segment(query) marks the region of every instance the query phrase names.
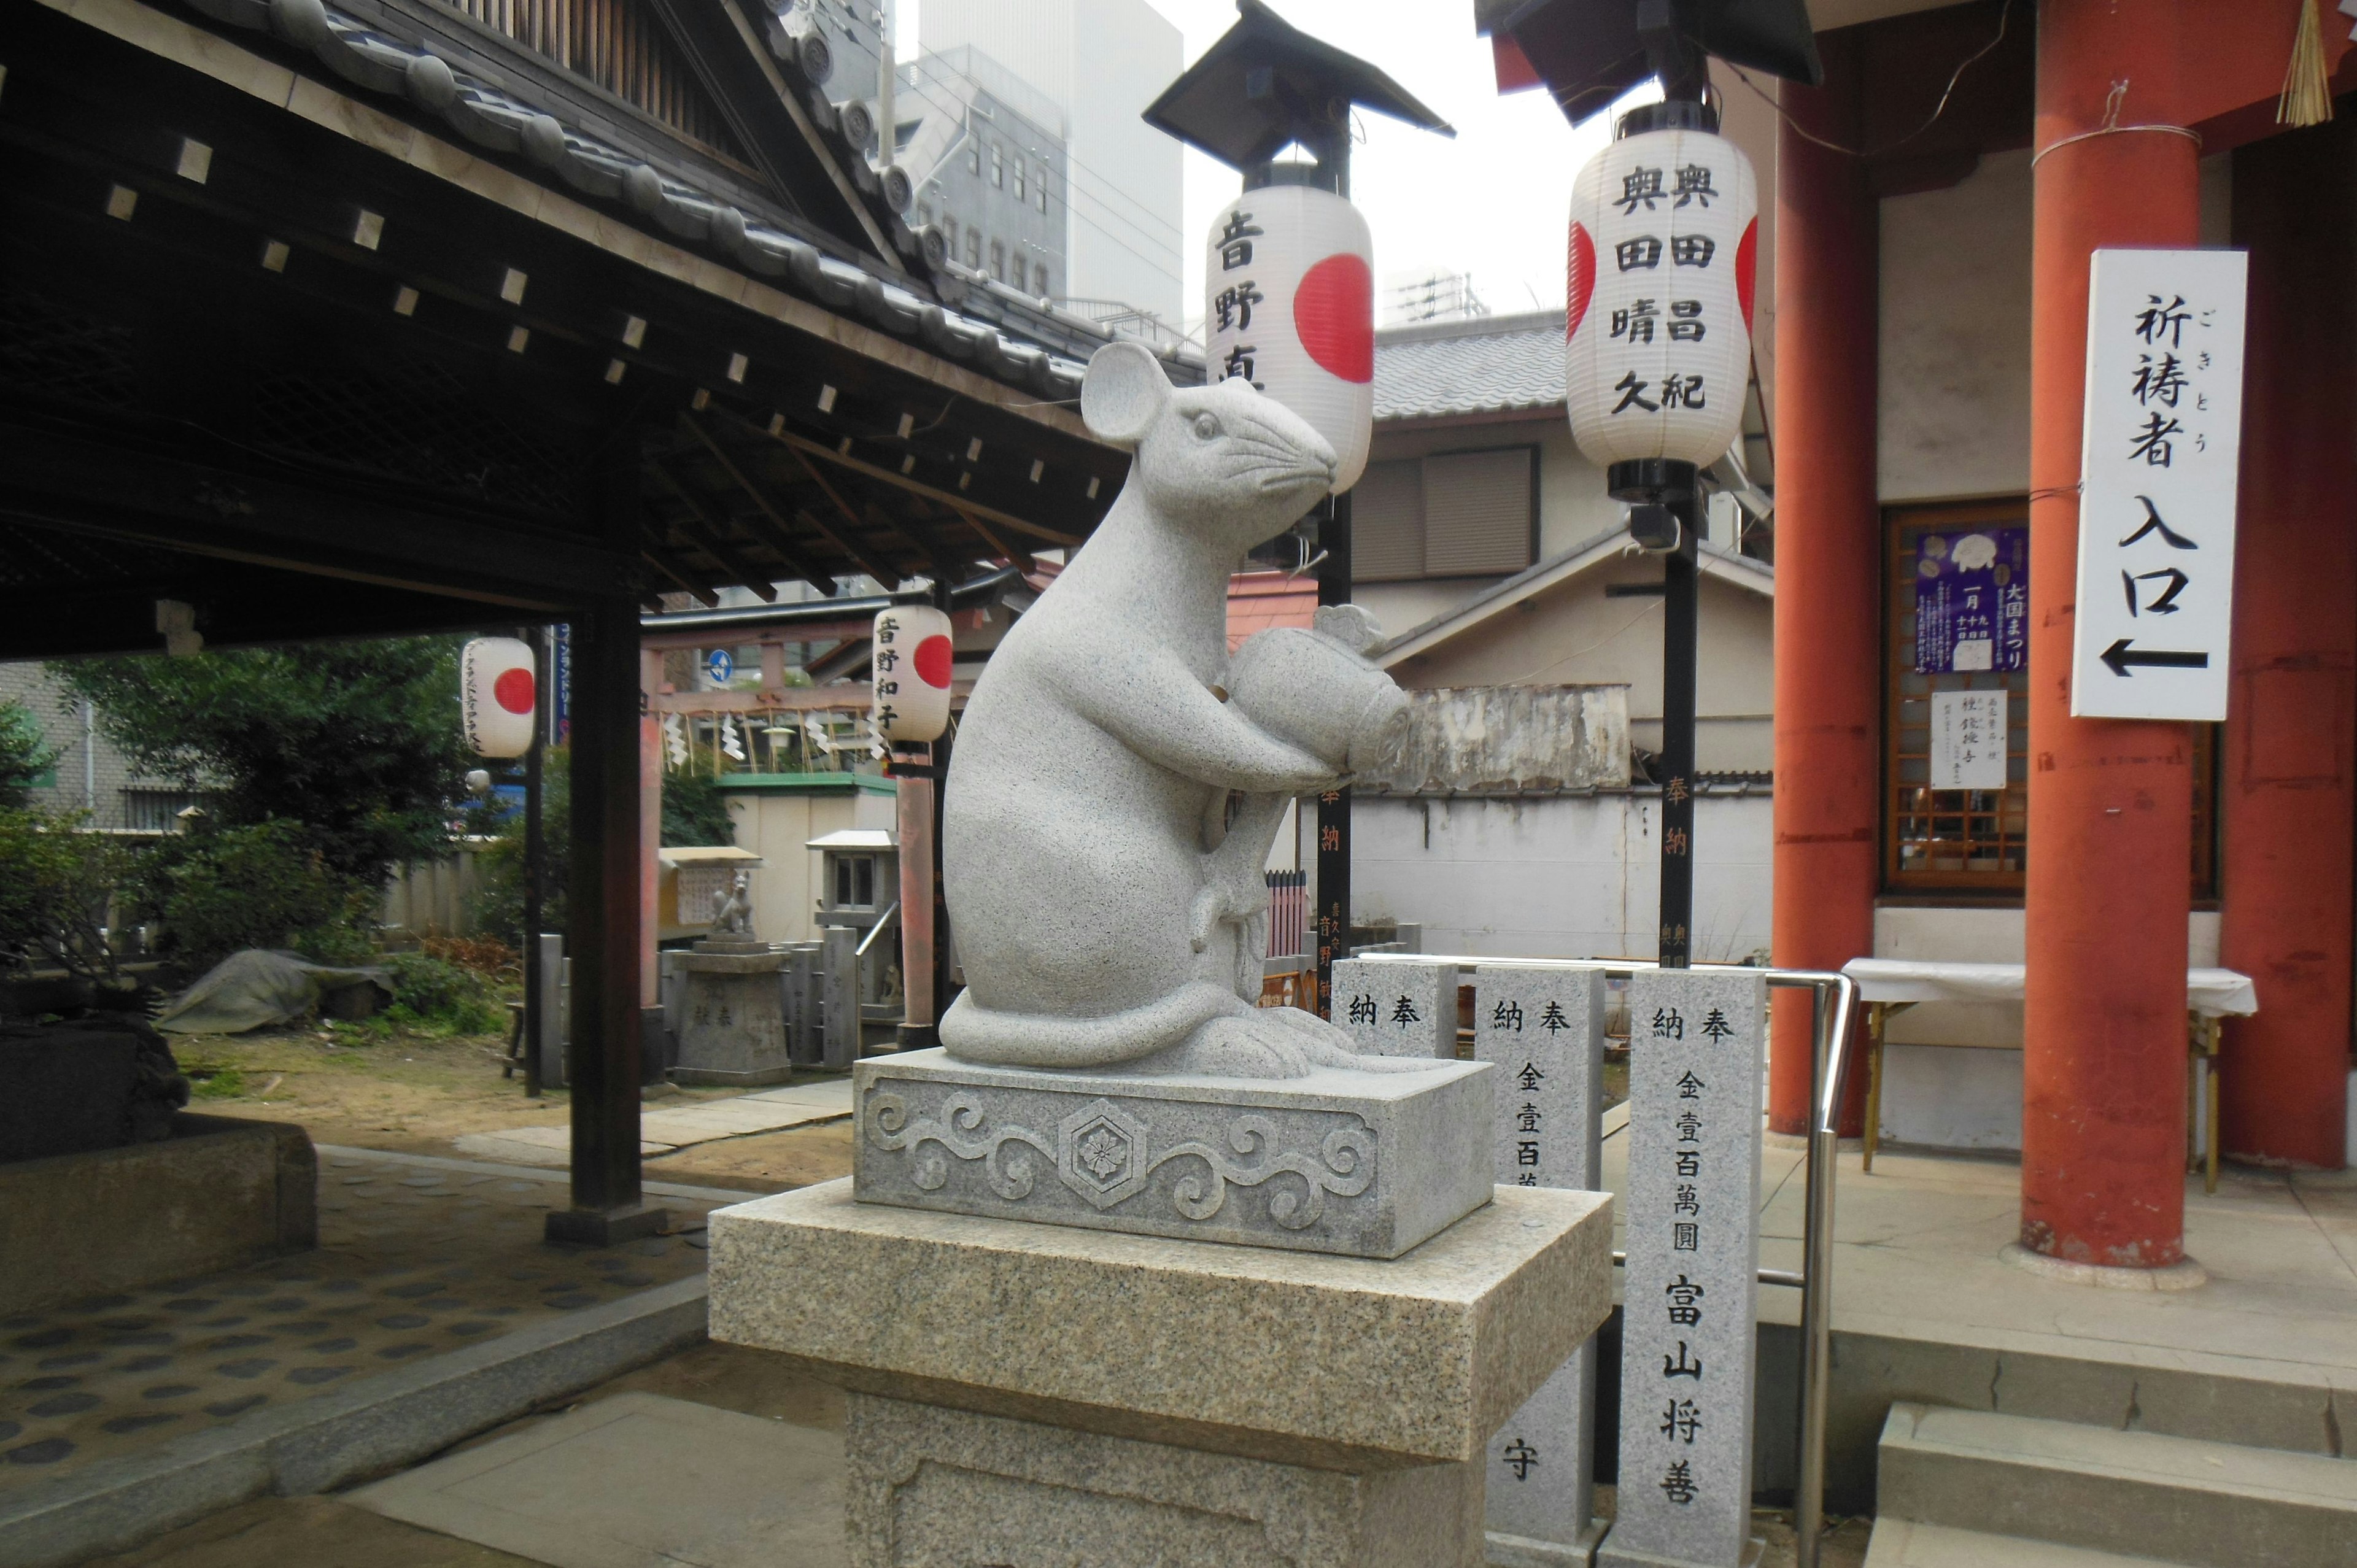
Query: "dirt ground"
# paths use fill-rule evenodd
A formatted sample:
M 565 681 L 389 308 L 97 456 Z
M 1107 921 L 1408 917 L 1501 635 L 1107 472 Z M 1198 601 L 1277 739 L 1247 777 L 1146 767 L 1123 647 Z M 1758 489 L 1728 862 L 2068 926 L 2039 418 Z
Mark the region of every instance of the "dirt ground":
M 561 1089 L 528 1099 L 521 1077 L 503 1079 L 504 1036 L 380 1033 L 350 1026 L 313 1025 L 233 1036 L 170 1036 L 174 1055 L 197 1086 L 190 1109 L 207 1113 L 297 1122 L 317 1143 L 440 1156 L 468 1157 L 452 1145 L 463 1134 L 534 1126 L 564 1126 L 570 1112 L 569 1096 Z M 646 1179 L 768 1193 L 850 1174 L 850 1127 L 844 1122 L 695 1145 L 644 1164 Z M 733 1090 L 664 1088 L 647 1090 L 647 1104 L 676 1106 L 731 1097 Z

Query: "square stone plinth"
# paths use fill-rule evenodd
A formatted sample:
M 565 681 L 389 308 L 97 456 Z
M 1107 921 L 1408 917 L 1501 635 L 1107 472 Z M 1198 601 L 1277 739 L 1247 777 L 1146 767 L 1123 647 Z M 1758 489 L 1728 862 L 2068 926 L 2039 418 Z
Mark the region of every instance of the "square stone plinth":
M 866 1203 L 1155 1235 L 1377 1258 L 1397 1257 L 1490 1199 L 1492 1067 L 1454 1062 L 1415 1073 L 1318 1072 L 1288 1080 L 1005 1069 L 959 1062 L 936 1048 L 864 1062 L 856 1067 L 855 1192 Z
M 1215 1568 L 1469 1568 L 1482 1562 L 1480 1477 L 1472 1464 L 1442 1464 L 1352 1473 L 1308 1468 L 855 1393 L 846 1398 L 847 1539 L 855 1568 L 1135 1568 L 1145 1564 Z
M 1430 1464 L 1466 1464 L 1478 1478 L 1488 1438 L 1601 1323 L 1610 1305 L 1610 1197 L 1594 1192 L 1496 1187 L 1494 1200 L 1397 1260 L 1379 1261 L 1114 1233 L 856 1203 L 845 1179 L 716 1210 L 710 1221 L 710 1333 L 714 1338 L 791 1354 L 823 1379 L 857 1391 L 1149 1442 L 1351 1473 Z
M 719 950 L 706 946 L 681 956 L 679 983 L 683 987 L 677 1058 L 669 1076 L 683 1085 L 751 1088 L 788 1083 L 793 1076 L 784 1015 L 780 973 L 787 959 L 761 943 L 737 943 Z

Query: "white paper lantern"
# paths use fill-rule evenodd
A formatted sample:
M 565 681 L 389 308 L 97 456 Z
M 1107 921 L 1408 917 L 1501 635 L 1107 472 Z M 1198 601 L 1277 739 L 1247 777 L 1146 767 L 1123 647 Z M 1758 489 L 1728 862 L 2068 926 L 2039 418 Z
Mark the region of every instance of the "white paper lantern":
M 1243 376 L 1301 416 L 1332 446 L 1340 461 L 1335 491 L 1348 490 L 1365 467 L 1371 436 L 1373 349 L 1373 298 L 1371 236 L 1365 220 L 1347 199 L 1311 186 L 1276 185 L 1248 191 L 1221 210 L 1209 231 L 1206 292 L 1207 362 L 1211 377 Z
M 468 745 L 479 756 L 511 758 L 524 755 L 530 749 L 534 729 L 535 685 L 533 652 L 527 642 L 509 637 L 470 639 L 463 648 L 461 661 L 462 723 Z
M 949 615 L 930 606 L 897 607 L 877 614 L 873 634 L 872 677 L 875 695 L 871 719 L 877 733 L 889 741 L 931 742 L 946 730 L 949 718 L 953 658 L 952 628 Z
M 1668 458 L 1705 466 L 1721 457 L 1738 436 L 1749 371 L 1749 341 L 1757 258 L 1757 190 L 1752 167 L 1739 148 L 1721 136 L 1698 130 L 1659 130 L 1617 140 L 1587 163 L 1575 182 L 1567 246 L 1566 390 L 1570 423 L 1582 453 L 1599 467 L 1634 459 Z

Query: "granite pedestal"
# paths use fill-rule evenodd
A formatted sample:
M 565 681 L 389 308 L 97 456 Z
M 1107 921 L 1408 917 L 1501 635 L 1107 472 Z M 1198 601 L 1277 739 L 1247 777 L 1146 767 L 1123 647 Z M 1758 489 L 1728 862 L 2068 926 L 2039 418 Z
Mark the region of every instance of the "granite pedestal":
M 1610 1304 L 1610 1198 L 1598 1193 L 1498 1187 L 1492 1201 L 1399 1258 L 1383 1261 L 1125 1234 L 859 1203 L 839 1180 L 716 1211 L 711 1219 L 710 1333 L 716 1339 L 775 1350 L 848 1391 L 849 1547 L 857 1568 L 1099 1568 L 1283 1563 L 1318 1568 L 1477 1568 L 1481 1562 L 1484 1458 L 1488 1438 L 1602 1321 Z
M 678 958 L 684 993 L 678 1033 L 678 1058 L 669 1076 L 683 1085 L 748 1087 L 784 1084 L 792 1077 L 780 977 L 789 957 L 764 941 L 709 939 Z
M 1422 1072 L 1381 1074 L 1333 1069 L 1286 1079 L 992 1067 L 959 1061 L 934 1048 L 857 1064 L 854 1184 L 860 1202 L 1381 1259 L 1398 1256 L 1490 1200 L 1493 1067 L 1452 1061 Z

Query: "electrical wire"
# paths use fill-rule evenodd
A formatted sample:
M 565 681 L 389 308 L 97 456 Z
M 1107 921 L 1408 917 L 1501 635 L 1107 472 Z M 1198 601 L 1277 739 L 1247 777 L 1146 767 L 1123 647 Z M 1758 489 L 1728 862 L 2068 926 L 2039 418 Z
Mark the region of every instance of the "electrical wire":
M 1966 70 L 1995 49 L 2006 37 L 2012 0 L 2001 0 L 1998 27 L 1991 39 L 1955 67 L 1931 116 L 1913 131 L 1876 149 L 1849 148 L 1817 135 L 1802 126 L 1782 105 L 1757 84 L 1741 68 L 1722 60 L 1738 80 L 1772 109 L 1803 140 L 1846 156 L 1866 158 L 1885 155 L 1925 134 L 1943 116 L 1960 81 Z

